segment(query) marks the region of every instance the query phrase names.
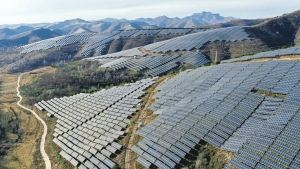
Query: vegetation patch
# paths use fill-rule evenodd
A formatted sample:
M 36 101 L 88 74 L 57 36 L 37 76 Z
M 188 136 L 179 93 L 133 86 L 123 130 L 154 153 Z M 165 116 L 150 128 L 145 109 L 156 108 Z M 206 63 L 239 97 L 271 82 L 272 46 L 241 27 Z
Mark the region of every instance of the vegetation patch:
M 217 148 L 210 145 L 205 145 L 200 148 L 199 155 L 197 158 L 196 162 L 189 166 L 191 167 L 188 168 L 193 169 L 220 169 L 224 168 L 226 164 L 228 164 L 230 160 L 233 156 L 233 153 L 223 151 Z
M 283 99 L 287 97 L 286 96 L 285 94 L 278 94 L 265 91 L 259 90 L 254 90 L 251 92 L 255 92 L 254 93 L 262 95 L 266 97 L 281 98 Z
M 129 70 L 113 70 L 109 68 L 100 68 L 100 62 L 84 61 L 78 61 L 76 62 L 72 62 L 68 64 L 58 64 L 53 66 L 58 69 L 53 73 L 44 73 L 39 77 L 35 79 L 32 83 L 23 85 L 21 88 L 22 95 L 26 96 L 26 103 L 31 105 L 38 102 L 42 100 L 47 100 L 51 99 L 55 97 L 60 97 L 73 95 L 79 93 L 91 93 L 98 90 L 109 88 L 109 87 L 122 84 L 139 80 L 145 76 L 141 73 L 139 73 Z

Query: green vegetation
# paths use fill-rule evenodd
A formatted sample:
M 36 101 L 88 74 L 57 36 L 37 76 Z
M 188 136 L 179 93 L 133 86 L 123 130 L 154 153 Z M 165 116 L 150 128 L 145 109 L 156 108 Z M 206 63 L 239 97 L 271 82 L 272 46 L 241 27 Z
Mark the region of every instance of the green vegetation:
M 20 141 L 21 139 L 22 134 L 24 133 L 24 129 L 20 128 L 19 127 L 19 119 L 8 112 L 3 112 L 0 108 L 0 140 L 5 140 L 11 142 L 9 143 L 14 143 Z
M 57 149 L 61 149 L 56 146 L 58 145 L 55 145 L 55 143 L 51 141 L 50 144 L 51 144 L 51 148 L 53 149 L 55 153 L 55 157 L 57 161 L 58 161 L 62 168 L 63 169 L 67 169 L 67 165 L 64 160 L 63 157 L 58 153 L 61 152 Z M 53 136 L 50 137 L 53 138 Z
M 5 137 L 5 128 L 8 124 L 9 119 L 7 117 L 9 116 L 5 116 L 0 108 L 0 120 L 1 118 L 0 127 L 0 140 L 4 139 Z
M 60 97 L 73 95 L 79 93 L 91 93 L 98 90 L 109 88 L 113 86 L 135 81 L 140 79 L 145 76 L 141 73 L 136 72 L 129 70 L 113 70 L 109 68 L 100 68 L 100 62 L 84 61 L 78 61 L 76 62 L 72 62 L 68 64 L 58 64 L 53 66 L 57 68 L 56 73 L 46 73 L 37 78 L 30 84 L 25 85 L 21 87 L 22 96 L 23 94 L 27 98 L 26 103 L 29 104 L 33 104 L 42 100 L 47 100 L 51 99 L 55 97 Z
M 272 93 L 260 90 L 253 90 L 252 92 L 262 95 L 266 97 L 281 98 L 283 99 L 287 97 L 286 96 L 285 94 L 280 94 Z
M 215 66 L 221 63 L 219 62 L 213 62 L 209 63 L 202 65 L 202 67 Z
M 36 150 L 33 155 L 34 156 L 34 160 L 33 163 L 34 161 L 34 166 L 37 168 L 45 168 L 44 160 L 43 159 L 42 155 L 40 151 L 40 146 L 39 148 L 41 140 L 40 137 L 37 141 L 36 139 L 37 144 L 36 145 Z
M 120 169 L 122 168 L 118 165 L 116 165 L 111 168 L 113 169 Z
M 264 52 L 271 51 L 269 50 L 261 50 L 261 51 L 249 53 L 244 54 L 237 56 L 232 57 L 235 58 L 240 58 L 244 56 L 248 56 L 253 55 Z
M 185 64 L 181 64 L 181 65 L 167 72 L 166 75 L 174 75 L 182 71 L 184 71 L 190 69 L 195 69 L 196 67 L 190 64 L 186 63 Z
M 188 168 L 193 169 L 219 169 L 224 168 L 224 167 L 228 162 L 224 153 L 223 153 L 218 149 L 212 146 L 206 146 L 201 148 L 200 153 L 197 160 L 195 164 L 193 164 Z

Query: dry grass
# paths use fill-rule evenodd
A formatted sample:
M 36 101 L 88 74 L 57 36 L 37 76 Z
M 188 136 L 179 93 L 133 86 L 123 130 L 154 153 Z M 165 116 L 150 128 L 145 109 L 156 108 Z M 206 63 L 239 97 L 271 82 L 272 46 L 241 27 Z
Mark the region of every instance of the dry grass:
M 36 149 L 36 141 L 42 133 L 42 129 L 40 123 L 37 122 L 33 115 L 28 115 L 16 105 L 18 98 L 16 95 L 16 87 L 17 79 L 18 75 L 10 75 L 4 74 L 1 79 L 3 83 L 2 85 L 2 89 L 0 97 L 0 102 L 2 102 L 0 108 L 3 112 L 11 114 L 14 118 L 20 119 L 19 128 L 23 128 L 25 132 L 22 138 L 19 142 L 14 144 L 15 148 L 11 151 L 9 151 L 7 155 L 3 157 L 3 161 L 11 161 L 8 163 L 4 164 L 5 167 L 10 168 L 30 168 L 34 167 L 34 158 L 33 154 L 35 153 Z M 9 137 L 18 137 L 14 134 L 10 134 Z
M 44 67 L 42 68 L 36 69 L 24 74 L 22 78 L 22 82 L 21 80 L 20 83 L 21 87 L 22 85 L 30 83 L 34 80 L 40 76 L 45 73 L 51 73 L 55 72 L 56 69 L 51 67 Z
M 277 60 L 282 61 L 286 60 L 289 61 L 300 61 L 300 55 L 287 55 L 283 56 L 279 56 L 274 58 L 267 58 L 253 59 L 246 62 L 266 62 L 272 60 L 277 61 L 275 60 L 279 61 Z
M 154 53 L 150 51 L 149 51 L 142 47 L 143 48 L 138 49 L 141 51 L 144 53 L 145 53 L 151 56 L 159 56 L 159 53 Z
M 27 107 L 32 109 L 46 122 L 48 129 L 47 133 L 45 146 L 45 150 L 48 155 L 51 162 L 51 164 L 52 168 L 57 169 L 64 169 L 73 168 L 73 166 L 67 161 L 58 154 L 61 150 L 61 148 L 56 145 L 52 140 L 53 140 L 53 135 L 55 127 L 56 122 L 56 118 L 49 118 L 46 114 L 46 112 L 41 111 L 32 106 L 28 105 L 24 105 Z M 21 84 L 22 85 L 29 83 L 30 83 L 41 75 L 45 73 L 51 73 L 57 70 L 51 67 L 44 67 L 42 68 L 33 70 L 29 72 L 24 74 L 22 79 Z M 26 98 L 24 98 L 25 102 Z
M 153 111 L 149 110 L 148 111 L 148 106 L 149 106 L 155 101 L 153 98 L 154 95 L 157 91 L 154 90 L 159 86 L 162 85 L 164 81 L 167 77 L 172 77 L 170 76 L 164 76 L 166 77 L 156 79 L 156 83 L 154 85 L 147 89 L 146 94 L 142 97 L 142 101 L 141 108 L 139 108 L 137 115 L 137 121 L 140 121 L 145 125 L 152 121 L 155 117 L 153 117 L 157 115 L 153 115 Z M 130 149 L 129 151 L 128 160 L 130 164 L 127 166 L 130 166 L 130 168 L 140 169 L 144 169 L 145 167 L 140 164 L 136 162 L 136 160 L 138 157 L 138 155 L 132 151 Z M 137 135 L 134 135 L 132 142 L 131 141 L 130 145 L 135 145 L 143 138 Z M 131 136 L 129 137 L 132 137 L 132 133 Z
M 141 109 L 138 109 L 137 113 L 131 118 L 132 123 L 133 122 L 130 126 L 129 124 L 128 127 L 126 130 L 126 136 L 119 141 L 119 145 L 120 144 L 123 146 L 122 151 L 118 154 L 116 158 L 113 159 L 119 164 L 121 168 L 125 168 L 125 164 L 126 150 L 127 150 L 126 147 L 128 146 L 131 135 L 132 134 L 135 122 L 137 121 L 141 112 Z
M 49 118 L 46 114 L 46 112 L 41 111 L 35 108 L 31 107 L 46 123 L 48 128 L 46 139 L 45 148 L 45 150 L 47 153 L 51 162 L 51 165 L 53 169 L 66 169 L 73 168 L 73 165 L 59 155 L 59 153 L 61 150 L 61 148 L 55 144 L 52 140 L 53 140 L 53 135 L 55 127 L 56 121 L 58 119 L 54 118 Z
M 257 91 L 252 91 L 258 94 L 265 96 L 263 97 L 267 97 L 282 98 L 282 99 L 286 98 L 286 95 L 284 94 L 276 94 L 264 91 L 259 90 Z
M 14 118 L 18 118 L 20 122 L 18 127 L 24 129 L 24 133 L 18 143 L 12 143 L 13 148 L 10 152 L 9 150 L 7 155 L 2 158 L 1 162 L 4 167 L 9 168 L 22 169 L 39 168 L 43 168 L 44 164 L 42 159 L 39 159 L 42 157 L 36 157 L 38 149 L 37 148 L 38 141 L 42 133 L 42 125 L 36 120 L 32 114 L 26 114 L 23 109 L 19 108 L 16 103 L 19 99 L 16 95 L 16 86 L 17 82 L 18 74 L 1 74 L 2 85 L 1 87 L 2 89 L 0 93 L 0 109 L 5 113 L 10 113 Z M 35 70 L 36 74 L 31 74 L 22 78 L 21 84 L 29 83 L 33 79 L 32 77 L 46 72 L 50 70 L 50 68 L 44 68 Z M 8 136 L 10 138 L 17 138 L 19 137 L 15 134 L 10 133 Z

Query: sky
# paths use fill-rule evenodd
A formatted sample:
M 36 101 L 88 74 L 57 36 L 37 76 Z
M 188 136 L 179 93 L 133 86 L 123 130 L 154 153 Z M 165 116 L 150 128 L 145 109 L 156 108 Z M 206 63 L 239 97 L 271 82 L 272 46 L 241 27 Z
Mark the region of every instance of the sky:
M 146 0 L 66 0 L 10 0 L 0 4 L 0 24 L 36 23 L 62 21 L 68 19 L 80 18 L 86 20 L 98 20 L 106 18 L 115 18 L 120 19 L 125 18 L 129 20 L 144 17 L 144 18 L 151 17 L 151 18 L 164 15 L 170 17 L 180 17 L 180 18 L 204 11 L 221 14 L 223 16 L 232 16 L 236 18 L 250 19 L 274 17 L 300 9 L 300 0 Z

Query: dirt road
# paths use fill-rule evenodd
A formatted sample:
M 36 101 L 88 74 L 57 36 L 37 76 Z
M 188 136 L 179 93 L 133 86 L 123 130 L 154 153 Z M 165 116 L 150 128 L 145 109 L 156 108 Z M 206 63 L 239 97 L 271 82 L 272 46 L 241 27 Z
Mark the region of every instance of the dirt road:
M 133 169 L 133 167 L 131 163 L 132 161 L 130 156 L 130 152 L 133 145 L 133 141 L 135 137 L 138 128 L 138 124 L 142 121 L 141 120 L 146 117 L 147 113 L 147 110 L 151 102 L 151 100 L 154 94 L 155 94 L 156 88 L 162 85 L 165 81 L 166 80 L 162 80 L 160 83 L 156 84 L 155 88 L 151 91 L 151 93 L 148 98 L 144 108 L 143 109 L 139 117 L 137 122 L 135 124 L 129 141 L 126 152 L 125 161 L 125 169 Z
M 19 87 L 20 89 L 20 80 L 23 74 L 21 74 L 18 78 L 17 86 L 16 91 L 17 89 L 17 95 L 20 99 L 17 103 L 18 106 L 22 108 L 31 112 L 35 117 L 38 120 L 42 123 L 44 129 L 43 134 L 41 140 L 40 147 L 40 151 L 43 158 L 45 162 L 46 169 L 51 169 L 51 163 L 49 158 L 46 152 L 45 151 L 45 140 L 47 133 L 47 126 L 45 122 L 32 110 L 23 106 L 21 103 L 22 99 L 23 99 L 21 95 L 20 94 Z

